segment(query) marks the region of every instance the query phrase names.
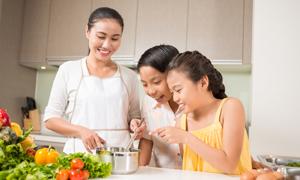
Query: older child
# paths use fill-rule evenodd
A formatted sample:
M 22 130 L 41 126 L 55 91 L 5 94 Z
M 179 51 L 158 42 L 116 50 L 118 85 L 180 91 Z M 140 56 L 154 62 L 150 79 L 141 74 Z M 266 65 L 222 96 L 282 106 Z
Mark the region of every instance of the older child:
M 167 82 L 170 89 L 173 93 L 173 98 L 175 102 L 184 107 L 184 111 L 185 115 L 176 123 L 177 127 L 168 126 L 157 129 L 150 134 L 159 136 L 164 141 L 171 144 L 178 143 L 183 145 L 183 163 L 182 168 L 186 170 L 203 171 L 208 172 L 234 174 L 240 174 L 247 170 L 251 170 L 251 157 L 248 142 L 248 138 L 245 129 L 245 115 L 243 107 L 240 101 L 234 98 L 227 98 L 222 80 L 222 75 L 214 68 L 209 59 L 196 51 L 191 52 L 187 51 L 178 55 L 172 60 L 168 66 Z
M 144 132 L 144 137 L 140 141 L 139 148 L 141 149 L 140 154 L 140 165 L 153 165 L 157 167 L 172 168 L 181 168 L 181 159 L 179 151 L 179 146 L 176 144 L 169 144 L 162 141 L 156 136 L 149 136 L 148 132 L 160 127 L 175 125 L 175 113 L 178 109 L 178 105 L 173 101 L 171 93 L 167 85 L 166 78 L 166 69 L 170 61 L 179 53 L 177 49 L 170 45 L 157 45 L 145 51 L 139 60 L 138 65 L 138 69 L 141 81 L 146 94 L 143 100 L 142 109 L 142 114 L 147 124 L 147 129 L 145 134 Z M 152 157 L 151 163 L 149 162 Z

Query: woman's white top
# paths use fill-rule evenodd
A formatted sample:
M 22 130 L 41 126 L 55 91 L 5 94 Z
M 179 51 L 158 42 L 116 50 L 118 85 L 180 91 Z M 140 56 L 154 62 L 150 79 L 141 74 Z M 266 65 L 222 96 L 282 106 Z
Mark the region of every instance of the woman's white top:
M 152 156 L 150 166 L 153 165 L 157 167 L 181 169 L 181 164 L 182 162 L 180 154 L 179 145 L 177 144 L 168 144 L 164 142 L 161 138 L 155 135 L 149 135 L 149 132 L 153 131 L 158 128 L 168 126 L 175 126 L 175 117 L 174 113 L 168 103 L 164 104 L 158 104 L 154 99 L 145 94 L 142 106 L 142 117 L 144 117 L 147 125 L 147 129 L 145 132 L 143 137 L 153 142 Z
M 86 127 L 93 130 L 99 134 L 99 136 L 105 140 L 108 146 L 125 146 L 129 140 L 130 137 L 128 125 L 129 120 L 140 117 L 138 91 L 138 84 L 137 75 L 131 70 L 119 65 L 117 71 L 112 77 L 102 78 L 96 76 L 90 75 L 87 68 L 86 57 L 80 60 L 67 62 L 60 66 L 55 78 L 52 88 L 48 104 L 45 110 L 44 121 L 45 121 L 51 118 L 60 117 L 64 118 L 72 123 Z M 69 138 L 64 147 L 64 152 L 68 153 L 79 152 L 87 152 L 81 140 L 77 138 Z

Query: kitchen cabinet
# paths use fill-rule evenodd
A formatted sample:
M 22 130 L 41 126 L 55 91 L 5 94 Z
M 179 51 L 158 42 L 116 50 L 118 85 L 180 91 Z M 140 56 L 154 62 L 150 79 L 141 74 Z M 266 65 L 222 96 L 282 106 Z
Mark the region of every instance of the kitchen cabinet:
M 50 10 L 50 0 L 26 0 L 24 4 L 24 11 L 23 28 L 21 45 L 20 56 L 20 63 L 24 65 L 33 67 L 34 66 L 38 67 L 46 64 L 46 54 L 48 31 L 48 26 Z
M 109 7 L 115 9 L 120 13 L 123 18 L 124 22 L 124 28 L 122 36 L 122 41 L 121 45 L 119 49 L 114 55 L 112 59 L 116 60 L 122 64 L 132 64 L 135 54 L 135 49 L 136 25 L 137 11 L 138 1 L 136 0 L 121 0 L 123 1 L 117 0 L 93 0 L 92 4 L 92 10 L 93 10 L 99 7 Z
M 164 44 L 168 44 L 173 45 L 179 49 L 180 52 L 186 49 L 186 40 L 187 22 L 188 4 L 188 0 L 166 0 L 162 1 L 158 0 L 139 0 L 138 7 L 137 25 L 136 38 L 136 55 L 135 59 L 137 62 L 142 53 L 149 48 L 155 45 Z
M 87 55 L 88 53 L 88 42 L 85 36 L 85 25 L 87 24 L 88 20 L 91 10 L 91 0 L 52 0 L 51 5 L 51 9 L 49 27 L 48 43 L 47 52 L 47 61 L 61 61 L 69 60 L 78 59 Z
M 244 23 L 244 0 L 222 0 L 224 1 L 216 0 L 189 0 L 189 5 L 187 35 L 187 50 L 198 50 L 216 63 L 229 64 L 241 63 L 243 58 Z

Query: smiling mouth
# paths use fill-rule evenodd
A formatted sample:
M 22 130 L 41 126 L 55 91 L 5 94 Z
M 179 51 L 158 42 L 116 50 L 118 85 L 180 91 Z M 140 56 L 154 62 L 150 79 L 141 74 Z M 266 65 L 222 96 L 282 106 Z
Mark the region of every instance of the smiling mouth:
M 109 50 L 97 49 L 97 50 L 101 55 L 106 56 L 110 54 L 110 51 Z

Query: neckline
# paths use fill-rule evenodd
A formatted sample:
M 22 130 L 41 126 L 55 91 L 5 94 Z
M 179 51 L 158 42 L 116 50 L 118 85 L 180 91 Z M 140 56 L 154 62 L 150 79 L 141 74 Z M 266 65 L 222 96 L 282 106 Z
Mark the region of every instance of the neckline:
M 105 77 L 101 77 L 93 75 L 92 76 L 88 70 L 87 63 L 87 57 L 84 57 L 81 62 L 81 66 L 83 75 L 85 77 L 91 76 L 89 77 L 94 77 L 102 79 L 115 77 L 119 77 L 120 75 L 120 66 L 117 64 L 116 63 L 117 69 L 114 74 L 110 75 L 112 76 Z
M 215 125 L 216 124 L 220 124 L 220 119 L 221 111 L 225 102 L 226 102 L 227 98 L 223 98 L 225 99 L 222 99 L 216 112 L 213 122 L 206 126 L 202 128 L 190 131 L 191 132 L 195 132 L 204 131 L 206 129 L 210 128 L 210 127 Z M 185 124 L 185 130 L 188 131 L 187 128 L 187 116 L 188 115 L 184 114 Z

